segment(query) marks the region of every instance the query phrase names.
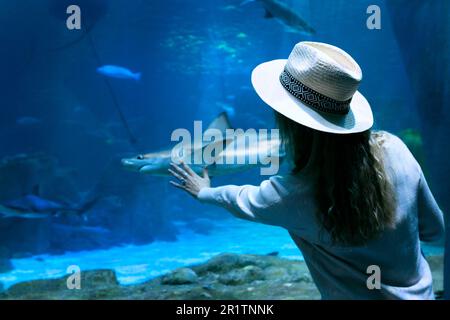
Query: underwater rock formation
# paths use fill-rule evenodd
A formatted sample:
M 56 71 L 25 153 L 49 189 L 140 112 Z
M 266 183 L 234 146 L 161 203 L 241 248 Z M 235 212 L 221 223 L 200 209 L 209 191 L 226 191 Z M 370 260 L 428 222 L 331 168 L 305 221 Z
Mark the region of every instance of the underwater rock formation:
M 262 269 L 256 266 L 249 265 L 244 267 L 241 269 L 233 270 L 224 275 L 220 276 L 218 279 L 219 282 L 226 285 L 242 285 L 246 283 L 250 283 L 254 281 L 261 280 L 265 280 L 265 275 Z
M 59 299 L 70 298 L 62 293 L 77 291 L 76 289 L 72 291 L 67 289 L 67 283 L 66 279 L 55 279 L 53 280 L 39 280 L 21 283 L 14 286 L 4 293 L 0 295 L 1 298 L 10 297 L 21 297 L 24 299 L 32 298 L 28 296 L 31 295 L 44 300 L 46 295 L 51 296 L 55 299 Z M 94 271 L 83 272 L 81 276 L 82 290 L 78 290 L 79 292 L 84 291 L 83 299 L 102 299 L 112 295 L 118 294 L 119 290 L 114 288 L 119 288 L 119 286 L 114 272 L 110 270 L 96 270 Z M 61 298 L 57 298 L 59 294 Z
M 73 173 L 70 169 L 62 168 L 58 163 L 57 159 L 42 153 L 35 153 L 33 154 L 22 154 L 6 157 L 0 160 L 0 203 L 11 200 L 17 199 L 25 195 L 33 193 L 33 189 L 38 186 L 41 197 L 64 203 L 74 203 L 80 200 L 79 194 L 72 178 Z M 50 247 L 51 233 L 49 233 L 50 223 L 49 219 L 2 219 L 0 221 L 0 243 L 8 248 L 11 255 L 19 253 L 34 252 L 42 252 L 46 250 Z
M 176 240 L 176 230 L 168 216 L 168 208 L 159 207 L 160 200 L 163 196 L 159 190 L 148 195 L 142 192 L 142 186 L 148 183 L 139 176 L 131 176 L 126 172 L 122 172 L 119 161 L 111 161 L 110 165 L 105 166 L 104 176 L 98 181 L 92 181 L 91 190 L 83 192 L 80 188 L 74 170 L 62 166 L 56 158 L 42 153 L 20 154 L 0 159 L 0 204 L 34 193 L 37 188 L 41 198 L 65 204 L 77 204 L 90 197 L 99 198 L 94 207 L 89 210 L 84 217 L 74 214 L 38 219 L 0 218 L 0 243 L 9 249 L 10 257 L 26 256 L 43 253 L 58 254 L 68 251 L 74 251 L 103 248 L 126 243 L 149 243 L 156 239 L 163 240 Z
M 16 284 L 0 295 L 0 299 L 316 299 L 320 298 L 304 262 L 287 260 L 272 256 L 221 254 L 203 264 L 175 270 L 165 275 L 141 284 L 129 286 L 119 286 L 113 272 L 102 270 L 82 272 L 81 286 L 83 290 L 66 290 L 66 278 L 47 280 L 38 280 Z
M 109 270 L 82 271 L 81 285 L 83 290 L 67 290 L 65 277 L 51 280 L 38 280 L 16 284 L 0 295 L 0 299 L 240 299 L 278 299 L 282 300 L 291 299 L 320 299 L 320 295 L 304 262 L 284 259 L 271 255 L 253 255 L 221 254 L 202 264 L 175 270 L 165 275 L 137 285 L 122 286 L 118 284 L 115 273 Z M 437 292 L 442 290 L 442 277 L 443 261 L 442 256 L 433 256 L 427 258 L 433 273 L 434 287 Z
M 174 285 L 187 284 L 195 283 L 198 281 L 198 277 L 196 273 L 196 272 L 189 268 L 180 268 L 166 275 L 161 279 L 161 283 L 164 284 Z
M 35 186 L 39 186 L 41 195 L 47 198 L 51 198 L 56 201 L 67 202 L 76 202 L 80 200 L 78 191 L 73 181 L 74 170 L 60 167 L 57 159 L 42 153 L 34 153 L 32 154 L 20 154 L 0 159 L 0 201 L 8 200 L 32 193 Z

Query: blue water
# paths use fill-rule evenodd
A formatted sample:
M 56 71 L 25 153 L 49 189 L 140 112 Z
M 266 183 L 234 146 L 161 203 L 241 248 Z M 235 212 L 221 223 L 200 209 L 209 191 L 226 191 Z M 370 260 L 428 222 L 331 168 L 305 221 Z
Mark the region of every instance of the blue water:
M 123 170 L 119 159 L 164 148 L 170 145 L 170 135 L 175 128 L 193 129 L 193 120 L 210 121 L 221 112 L 227 112 L 234 128 L 273 128 L 273 114 L 254 92 L 250 82 L 251 70 L 260 63 L 288 56 L 293 46 L 299 41 L 310 40 L 331 43 L 348 51 L 361 66 L 364 76 L 360 90 L 370 101 L 375 117 L 375 128 L 400 134 L 408 128 L 418 133 L 423 142 L 418 151 L 427 180 L 444 212 L 450 211 L 450 168 L 450 152 L 446 142 L 450 132 L 450 113 L 444 112 L 450 101 L 449 78 L 449 2 L 445 0 L 380 0 L 382 30 L 370 30 L 366 28 L 367 8 L 373 0 L 280 0 L 298 13 L 315 30 L 316 34 L 292 32 L 277 19 L 266 19 L 261 0 L 241 7 L 241 0 L 38 0 L 4 2 L 0 14 L 0 82 L 1 98 L 0 119 L 0 204 L 22 197 L 39 187 L 40 196 L 61 203 L 79 203 L 88 196 L 101 194 L 102 198 L 86 217 L 64 216 L 37 220 L 0 218 L 0 261 L 10 260 L 14 269 L 0 273 L 0 281 L 6 286 L 31 279 L 65 276 L 68 265 L 79 265 L 82 270 L 105 268 L 115 269 L 120 283 L 129 284 L 140 282 L 186 264 L 199 263 L 221 252 L 252 253 L 264 254 L 275 251 L 288 258 L 302 258 L 284 230 L 231 219 L 222 211 L 199 204 L 190 197 L 170 187 L 166 178 L 147 176 Z M 213 179 L 213 185 L 258 183 L 266 177 L 259 176 L 259 169 Z M 82 11 L 82 31 L 67 31 L 65 10 L 68 4 L 78 4 Z M 140 80 L 106 76 L 96 71 L 103 65 L 117 65 L 143 75 Z M 426 253 L 442 253 L 442 248 L 426 247 Z
M 233 219 L 226 219 L 217 224 L 211 224 L 212 233 L 208 235 L 192 232 L 184 222 L 177 222 L 181 232 L 177 242 L 158 241 L 145 245 L 127 245 L 101 250 L 90 251 L 68 252 L 63 255 L 40 255 L 22 259 L 13 259 L 14 270 L 0 275 L 0 280 L 6 288 L 15 283 L 29 280 L 53 278 L 67 275 L 67 268 L 72 265 L 78 265 L 82 271 L 100 269 L 111 269 L 115 271 L 119 282 L 124 285 L 140 283 L 179 267 L 201 263 L 221 253 L 266 254 L 277 252 L 280 256 L 291 259 L 302 259 L 301 254 L 285 230 Z
M 58 278 L 67 275 L 67 267 L 75 265 L 83 271 L 101 269 L 110 269 L 115 271 L 118 282 L 122 285 L 138 284 L 171 271 L 177 268 L 201 263 L 221 253 L 252 254 L 272 254 L 277 252 L 280 257 L 295 260 L 303 260 L 301 253 L 288 234 L 286 230 L 276 227 L 272 227 L 230 218 L 209 225 L 213 232 L 206 235 L 193 232 L 187 227 L 185 222 L 176 222 L 181 232 L 177 242 L 156 241 L 145 245 L 127 245 L 101 250 L 90 251 L 68 252 L 63 255 L 39 255 L 22 259 L 13 259 L 14 270 L 0 275 L 0 280 L 6 289 L 16 283 L 30 280 Z M 436 247 L 424 245 L 424 254 L 429 255 L 441 255 L 443 251 L 442 247 Z

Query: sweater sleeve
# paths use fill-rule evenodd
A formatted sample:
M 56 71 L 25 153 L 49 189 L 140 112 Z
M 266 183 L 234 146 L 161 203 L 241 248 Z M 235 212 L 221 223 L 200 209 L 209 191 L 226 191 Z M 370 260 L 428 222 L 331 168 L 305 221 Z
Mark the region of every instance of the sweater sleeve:
M 230 185 L 214 188 L 204 188 L 199 192 L 198 197 L 201 202 L 213 204 L 220 206 L 226 209 L 238 218 L 261 223 L 278 226 L 286 226 L 287 214 L 283 208 L 283 196 L 287 193 L 283 186 L 279 181 L 280 177 L 273 177 L 262 182 L 260 186 L 244 185 L 242 186 Z
M 419 230 L 420 240 L 427 242 L 434 242 L 442 240 L 444 235 L 444 225 L 443 214 L 435 200 L 428 185 L 422 172 L 419 183 L 418 194 L 418 208 Z

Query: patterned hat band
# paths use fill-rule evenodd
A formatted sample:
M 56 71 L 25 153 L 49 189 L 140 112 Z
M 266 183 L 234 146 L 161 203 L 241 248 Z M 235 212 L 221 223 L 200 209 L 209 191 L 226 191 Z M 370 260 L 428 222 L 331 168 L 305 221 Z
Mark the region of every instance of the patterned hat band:
M 350 109 L 350 103 L 352 99 L 342 102 L 343 101 L 338 101 L 323 95 L 308 87 L 295 78 L 285 69 L 280 76 L 280 81 L 283 86 L 287 91 L 300 100 L 317 111 L 333 114 L 344 115 L 348 113 Z

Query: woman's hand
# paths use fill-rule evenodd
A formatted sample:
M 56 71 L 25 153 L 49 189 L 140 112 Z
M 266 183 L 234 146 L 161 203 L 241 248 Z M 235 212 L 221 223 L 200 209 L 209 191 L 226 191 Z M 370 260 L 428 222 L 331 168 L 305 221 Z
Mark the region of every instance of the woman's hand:
M 206 187 L 210 187 L 210 179 L 208 175 L 207 168 L 203 169 L 203 177 L 198 175 L 188 166 L 183 162 L 181 162 L 181 167 L 175 164 L 176 163 L 171 163 L 171 169 L 168 169 L 169 172 L 181 182 L 179 183 L 170 180 L 170 183 L 176 187 L 181 189 L 187 192 L 194 197 L 197 198 L 200 190 Z

